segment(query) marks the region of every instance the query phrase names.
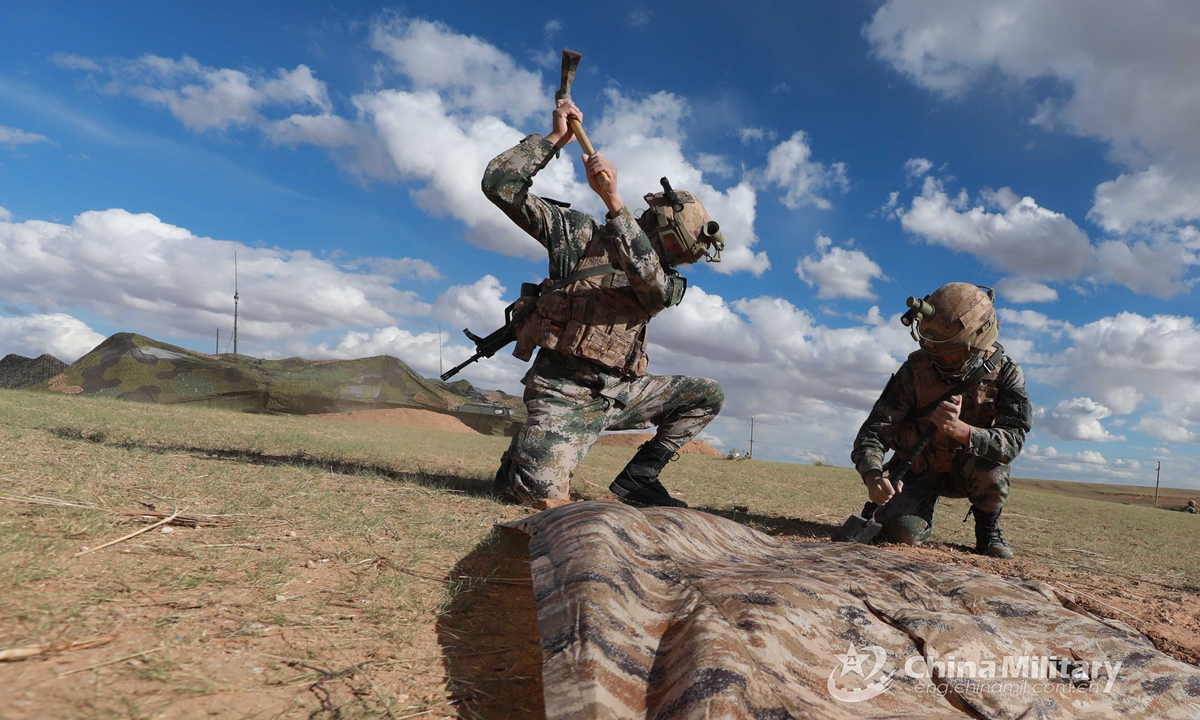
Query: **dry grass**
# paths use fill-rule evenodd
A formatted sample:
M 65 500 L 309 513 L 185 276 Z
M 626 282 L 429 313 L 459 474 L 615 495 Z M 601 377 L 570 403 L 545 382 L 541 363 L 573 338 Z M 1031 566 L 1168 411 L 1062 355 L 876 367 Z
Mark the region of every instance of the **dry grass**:
M 307 717 L 319 718 L 532 717 L 540 711 L 540 660 L 527 565 L 520 541 L 492 534 L 493 523 L 521 517 L 523 509 L 499 504 L 489 493 L 490 479 L 506 440 L 475 435 L 8 391 L 0 392 L 0 495 L 54 497 L 90 507 L 64 507 L 0 501 L 0 648 L 61 644 L 115 634 L 108 645 L 0 665 L 0 688 L 0 717 Z M 970 526 L 960 523 L 966 501 L 950 501 L 940 510 L 935 543 L 917 554 L 1071 585 L 1139 618 L 1143 629 L 1179 658 L 1199 658 L 1195 611 L 1200 564 L 1194 552 L 1200 517 L 1018 487 L 1004 523 L 1022 559 L 1009 565 L 969 555 Z M 663 474 L 668 486 L 694 505 L 797 540 L 823 540 L 861 501 L 861 487 L 848 469 L 684 456 Z M 597 447 L 577 473 L 574 489 L 584 498 L 608 497 L 606 487 L 631 450 Z M 175 507 L 199 524 L 146 533 L 81 558 L 74 553 L 126 534 L 148 520 L 157 521 Z M 232 516 L 206 523 L 204 516 Z

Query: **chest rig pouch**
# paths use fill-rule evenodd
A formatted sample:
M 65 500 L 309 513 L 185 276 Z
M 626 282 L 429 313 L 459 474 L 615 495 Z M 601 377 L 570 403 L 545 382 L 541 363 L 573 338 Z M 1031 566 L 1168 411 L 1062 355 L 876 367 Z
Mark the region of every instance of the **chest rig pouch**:
M 589 262 L 596 259 L 585 259 L 579 269 L 556 283 L 548 279 L 539 284 L 523 283 L 521 298 L 513 305 L 513 317 L 520 317 L 514 328 L 517 343 L 513 356 L 527 361 L 536 346 L 593 361 L 619 374 L 639 377 L 645 374 L 649 364 L 645 353 L 646 325 L 651 317 L 628 289 L 628 279 L 610 263 Z
M 993 365 L 992 369 L 970 386 L 960 389 L 943 379 L 925 352 L 917 351 L 911 354 L 908 359 L 914 375 L 914 387 L 916 394 L 915 407 L 919 409 L 920 416 L 914 418 L 914 433 L 919 434 L 929 423 L 929 415 L 947 394 L 961 394 L 962 402 L 960 417 L 967 424 L 981 428 L 992 428 L 997 418 L 996 404 L 998 393 L 998 383 L 1002 364 L 1003 350 L 998 345 L 989 361 Z M 953 469 L 955 460 L 964 449 L 957 441 L 939 432 L 933 437 L 928 449 L 913 464 L 912 472 L 916 474 L 928 472 L 948 472 Z

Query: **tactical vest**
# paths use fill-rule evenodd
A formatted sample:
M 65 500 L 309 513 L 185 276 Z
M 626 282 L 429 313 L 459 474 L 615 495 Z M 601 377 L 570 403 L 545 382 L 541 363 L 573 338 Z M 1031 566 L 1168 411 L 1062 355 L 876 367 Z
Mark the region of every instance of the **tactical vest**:
M 1001 367 L 997 367 L 976 385 L 962 392 L 961 420 L 974 427 L 993 428 L 997 417 L 996 404 Z M 932 362 L 923 351 L 918 350 L 909 355 L 908 362 L 913 373 L 916 398 L 913 407 L 919 408 L 935 401 L 953 387 L 955 383 L 944 381 Z M 930 472 L 948 472 L 953 469 L 955 457 L 966 447 L 952 438 L 940 432 L 934 436 L 929 446 L 913 464 L 911 471 L 913 475 Z M 903 448 L 898 448 L 897 455 L 902 457 L 911 447 L 919 435 L 931 421 L 928 415 L 915 419 L 916 429 L 914 433 L 906 433 L 906 438 L 911 435 L 912 443 Z
M 641 377 L 647 373 L 646 335 L 647 325 L 652 316 L 642 306 L 623 273 L 609 273 L 579 280 L 559 289 L 551 289 L 552 280 L 543 281 L 541 297 L 522 298 L 517 307 L 524 301 L 537 303 L 534 309 L 514 328 L 517 344 L 513 354 L 520 360 L 529 360 L 535 346 L 590 360 L 624 376 Z M 611 262 L 607 252 L 598 248 L 598 254 L 586 257 L 577 265 L 576 272 Z M 601 238 L 598 234 L 591 242 L 596 243 Z

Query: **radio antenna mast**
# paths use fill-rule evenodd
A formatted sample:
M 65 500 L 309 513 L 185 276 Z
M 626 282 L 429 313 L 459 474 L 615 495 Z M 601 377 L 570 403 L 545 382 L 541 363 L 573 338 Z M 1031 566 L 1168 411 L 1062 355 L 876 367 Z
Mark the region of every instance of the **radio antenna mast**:
M 238 355 L 238 304 L 239 300 L 238 287 L 237 256 L 236 250 L 234 254 L 235 264 L 235 292 L 234 296 L 235 308 L 233 331 L 233 349 L 234 355 Z

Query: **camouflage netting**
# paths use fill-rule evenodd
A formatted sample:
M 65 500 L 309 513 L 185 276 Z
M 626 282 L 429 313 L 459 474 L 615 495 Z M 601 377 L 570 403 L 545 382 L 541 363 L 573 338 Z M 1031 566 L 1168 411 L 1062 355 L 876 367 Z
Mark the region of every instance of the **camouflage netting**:
M 132 401 L 160 403 L 189 403 L 243 411 L 311 414 L 392 408 L 417 408 L 452 414 L 483 433 L 508 434 L 524 420 L 524 408 L 520 399 L 497 392 L 480 392 L 464 381 L 448 384 L 422 377 L 396 357 L 384 356 L 338 361 L 313 361 L 300 358 L 265 360 L 234 354 L 210 355 L 173 346 L 136 334 L 119 332 L 39 387 L 56 392 L 112 397 Z
M 65 370 L 68 365 L 48 353 L 35 358 L 29 358 L 14 354 L 8 354 L 0 362 L 0 389 L 22 389 L 31 387 L 47 380 Z
M 640 510 L 608 501 L 570 504 L 512 524 L 530 534 L 531 571 L 542 647 L 545 704 L 548 718 L 750 718 L 762 719 L 937 718 L 1200 718 L 1200 669 L 1161 654 L 1148 639 L 1123 623 L 1092 616 L 1046 583 L 999 578 L 964 566 L 915 562 L 901 552 L 858 545 L 780 541 L 728 520 L 693 510 L 662 508 Z M 1066 658 L 1088 664 L 1091 686 L 1037 677 L 1043 658 Z M 1015 676 L 1002 679 L 1006 660 Z M 990 679 L 983 661 L 996 662 Z

